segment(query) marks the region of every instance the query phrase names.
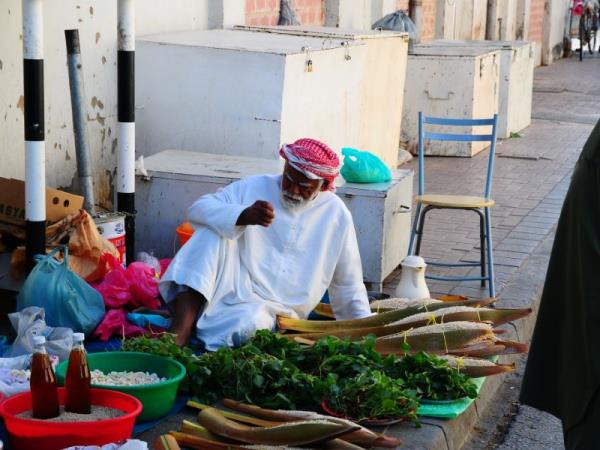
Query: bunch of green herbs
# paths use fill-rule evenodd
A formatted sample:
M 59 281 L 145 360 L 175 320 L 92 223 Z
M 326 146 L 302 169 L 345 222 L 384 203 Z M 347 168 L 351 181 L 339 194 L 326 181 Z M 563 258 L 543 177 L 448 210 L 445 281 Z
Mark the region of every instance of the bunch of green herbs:
M 213 403 L 224 396 L 268 408 L 283 409 L 313 408 L 324 399 L 337 414 L 360 419 L 403 417 L 415 421 L 419 398 L 443 400 L 477 396 L 475 385 L 468 377 L 449 367 L 446 361 L 422 352 L 401 357 L 391 355 L 384 357 L 375 350 L 375 339 L 372 335 L 357 343 L 326 336 L 311 347 L 306 347 L 266 330 L 260 330 L 249 342 L 238 348 L 224 348 L 197 356 L 189 349 L 176 347 L 172 335 L 164 334 L 156 338 L 141 337 L 125 340 L 122 350 L 146 352 L 176 358 L 188 369 L 188 382 L 185 388 L 204 403 Z

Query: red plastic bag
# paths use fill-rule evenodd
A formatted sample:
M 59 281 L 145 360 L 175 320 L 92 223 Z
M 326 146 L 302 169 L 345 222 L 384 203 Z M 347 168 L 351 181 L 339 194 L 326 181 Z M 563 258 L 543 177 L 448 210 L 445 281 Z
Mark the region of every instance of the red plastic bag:
M 128 337 L 128 336 L 144 334 L 146 330 L 127 321 L 127 312 L 122 308 L 120 309 L 113 309 L 108 311 L 94 332 L 94 335 L 99 337 L 100 340 L 107 341 L 112 335 Z

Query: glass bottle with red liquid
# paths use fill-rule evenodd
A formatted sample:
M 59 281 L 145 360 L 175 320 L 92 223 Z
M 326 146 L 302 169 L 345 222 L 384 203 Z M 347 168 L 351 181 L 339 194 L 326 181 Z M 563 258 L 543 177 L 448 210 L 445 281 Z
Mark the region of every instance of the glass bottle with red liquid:
M 32 413 L 34 418 L 41 419 L 47 419 L 55 417 L 60 414 L 56 379 L 45 345 L 46 340 L 44 336 L 33 336 L 34 348 L 31 365 L 30 386 L 32 402 Z
M 73 333 L 73 346 L 70 353 L 65 381 L 66 400 L 65 401 L 65 411 L 82 414 L 91 414 L 91 377 L 87 359 L 87 355 L 83 343 L 85 337 L 83 333 Z

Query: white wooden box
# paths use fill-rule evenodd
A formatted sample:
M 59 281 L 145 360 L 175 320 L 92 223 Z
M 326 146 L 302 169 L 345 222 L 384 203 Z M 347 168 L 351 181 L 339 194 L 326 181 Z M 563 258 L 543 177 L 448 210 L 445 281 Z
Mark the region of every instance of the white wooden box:
M 390 168 L 396 168 L 399 142 L 406 71 L 408 43 L 408 33 L 399 33 L 386 31 L 358 30 L 311 26 L 267 26 L 257 27 L 239 26 L 234 29 L 276 34 L 307 36 L 322 39 L 333 40 L 341 45 L 347 42 L 360 42 L 366 45 L 367 61 L 363 68 L 361 87 L 361 118 L 358 139 L 354 147 L 376 153 Z M 351 58 L 354 51 L 350 50 L 349 54 Z
M 486 39 L 491 40 L 513 40 L 517 39 L 518 4 L 518 0 L 488 0 L 488 9 L 486 33 Z
M 436 7 L 436 38 L 451 39 L 476 40 L 486 39 L 486 29 L 488 0 L 437 0 Z
M 136 180 L 136 251 L 152 251 L 156 257 L 172 257 L 179 246 L 175 231 L 176 227 L 186 220 L 187 209 L 199 196 L 209 193 L 245 176 L 261 174 L 280 174 L 283 166 L 282 160 L 270 160 L 174 150 L 167 150 L 146 158 L 144 164 L 147 176 L 137 175 Z M 409 170 L 393 170 L 393 182 L 373 184 L 346 184 L 338 187 L 337 192 L 349 209 L 353 217 L 361 255 L 364 280 L 380 291 L 382 281 L 396 268 L 407 253 L 410 230 L 413 172 Z
M 356 145 L 361 125 L 361 84 L 367 57 L 366 46 L 357 41 L 351 41 L 349 49 L 342 47 L 339 42 L 302 36 L 291 36 L 228 30 L 211 30 L 170 33 L 144 37 L 137 40 L 136 55 L 136 133 L 138 153 L 147 156 L 169 148 L 211 153 L 277 159 L 280 145 L 304 137 L 312 137 L 323 141 L 339 152 L 342 147 Z M 351 59 L 345 58 L 349 51 Z
M 498 112 L 499 74 L 500 52 L 485 48 L 471 47 L 472 48 L 442 46 L 432 47 L 425 44 L 417 44 L 409 55 L 405 88 L 405 99 L 401 138 L 406 144 L 409 151 L 416 154 L 418 146 L 418 112 L 422 111 L 425 115 L 461 119 L 489 118 Z M 471 157 L 490 145 L 485 142 L 449 142 L 425 141 L 425 154 L 430 155 Z M 490 131 L 490 127 L 464 128 L 456 128 L 452 130 L 442 127 L 436 127 L 438 131 L 482 134 Z
M 392 181 L 387 183 L 361 184 L 347 183 L 337 189 L 337 194 L 342 198 L 352 214 L 359 244 L 364 280 L 371 285 L 372 290 L 381 291 L 382 283 L 391 272 L 396 268 L 407 254 L 410 235 L 413 176 L 413 170 L 392 170 Z
M 469 41 L 435 40 L 422 45 L 433 47 L 440 47 L 444 46 L 470 48 L 474 47 L 500 51 L 499 81 L 498 138 L 509 138 L 511 133 L 519 132 L 531 124 L 534 65 L 535 51 L 533 42 L 523 41 Z

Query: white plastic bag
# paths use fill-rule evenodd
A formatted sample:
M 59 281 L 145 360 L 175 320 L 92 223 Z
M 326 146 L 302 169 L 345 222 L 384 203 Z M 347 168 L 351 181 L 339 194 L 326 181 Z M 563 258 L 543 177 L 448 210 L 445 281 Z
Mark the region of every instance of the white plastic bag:
M 9 397 L 18 393 L 25 392 L 30 389 L 30 370 L 32 354 L 9 358 L 0 358 L 0 391 L 5 397 Z M 50 358 L 54 368 L 58 363 L 58 357 L 51 355 Z
M 42 335 L 46 337 L 46 349 L 49 354 L 58 356 L 59 360 L 62 361 L 68 358 L 72 346 L 73 336 L 73 331 L 68 328 L 58 327 L 54 328 L 46 325 L 44 308 L 35 307 L 27 307 L 20 311 L 8 315 L 12 325 L 17 333 L 17 337 L 12 345 L 4 354 L 5 357 L 14 357 L 24 355 L 28 355 L 33 353 L 33 337 L 37 335 Z
M 107 444 L 101 447 L 99 446 L 75 446 L 69 447 L 62 450 L 148 450 L 148 445 L 144 442 L 139 440 L 133 439 L 129 439 L 128 441 L 111 444 Z

